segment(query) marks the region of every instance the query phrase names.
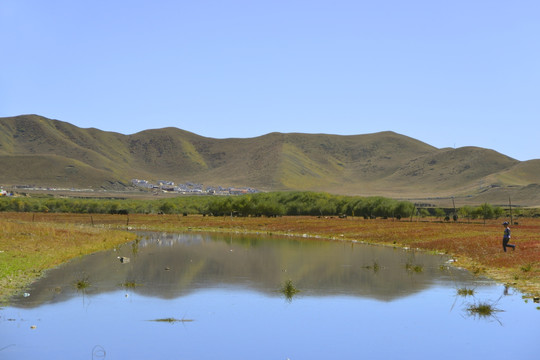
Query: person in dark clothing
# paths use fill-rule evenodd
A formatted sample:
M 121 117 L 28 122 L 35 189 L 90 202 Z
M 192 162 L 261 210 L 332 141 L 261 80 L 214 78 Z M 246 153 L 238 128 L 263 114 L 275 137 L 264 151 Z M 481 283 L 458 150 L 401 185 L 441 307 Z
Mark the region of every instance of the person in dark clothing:
M 503 242 L 502 243 L 504 252 L 507 252 L 506 247 L 511 247 L 514 251 L 516 246 L 512 244 L 509 244 L 510 239 L 511 237 L 510 232 L 509 223 L 505 221 L 502 225 L 506 226 L 505 227 L 503 238 Z

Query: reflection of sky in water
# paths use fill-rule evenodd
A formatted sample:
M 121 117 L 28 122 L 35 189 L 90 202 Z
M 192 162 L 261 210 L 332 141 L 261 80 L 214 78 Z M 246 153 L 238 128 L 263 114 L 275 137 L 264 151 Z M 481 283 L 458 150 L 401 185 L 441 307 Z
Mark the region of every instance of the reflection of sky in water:
M 313 288 L 301 292 L 289 302 L 277 291 L 281 277 L 263 278 L 263 284 L 253 287 L 233 282 L 206 282 L 213 286 L 196 288 L 169 299 L 158 296 L 144 294 L 136 289 L 111 288 L 87 294 L 74 292 L 59 301 L 45 301 L 43 306 L 29 300 L 35 295 L 20 299 L 21 305 L 0 309 L 0 359 L 71 359 L 92 358 L 92 350 L 105 350 L 106 359 L 388 359 L 484 359 L 536 359 L 539 350 L 540 312 L 532 302 L 526 304 L 518 293 L 503 296 L 504 288 L 485 281 L 477 283 L 470 277 L 463 277 L 457 282 L 444 276 L 435 276 L 435 280 L 421 280 L 422 286 L 412 286 L 400 296 L 383 294 L 383 299 L 379 299 L 378 288 L 373 288 L 374 294 L 345 293 L 354 286 L 338 282 L 341 291 L 332 295 L 324 293 L 326 283 L 321 284 L 304 274 L 305 284 Z M 210 256 L 224 256 L 231 243 L 226 238 L 212 240 L 204 236 L 193 236 L 188 238 L 161 238 L 160 246 L 169 250 L 177 245 L 211 245 L 200 249 Z M 488 319 L 469 317 L 464 309 L 475 300 L 491 301 L 503 311 Z M 393 271 L 388 264 L 376 274 L 368 269 L 360 269 L 371 276 L 361 280 L 376 278 L 395 280 L 393 275 L 380 276 L 385 272 Z M 269 252 L 267 241 L 248 246 L 249 241 L 232 240 L 243 244 L 233 250 L 256 248 Z M 475 297 L 457 297 L 456 288 L 463 286 L 476 289 Z M 327 243 L 311 250 L 302 249 L 315 255 L 344 244 Z M 156 239 L 139 241 L 139 252 L 143 255 L 145 248 L 155 251 Z M 298 261 L 294 252 L 282 252 L 290 246 L 281 244 L 274 252 Z M 194 321 L 188 322 L 167 323 L 147 321 L 171 317 Z M 224 264 L 218 271 L 218 280 L 224 271 L 234 275 L 238 268 Z M 319 265 L 328 266 L 323 258 L 320 263 L 301 265 L 301 269 L 319 269 Z M 394 259 L 394 250 L 384 249 L 390 251 L 388 258 L 376 253 L 387 261 Z M 406 280 L 431 272 L 427 269 L 423 274 L 406 274 Z M 263 269 L 273 269 L 276 262 L 270 261 Z M 334 280 L 337 273 L 320 272 Z M 293 247 L 303 247 L 305 243 L 295 243 Z M 241 256 L 232 259 L 238 261 L 246 259 Z M 128 263 L 135 267 L 138 260 Z M 198 250 L 187 255 L 196 256 Z M 401 265 L 395 269 L 404 271 Z M 257 279 L 264 275 L 254 274 Z

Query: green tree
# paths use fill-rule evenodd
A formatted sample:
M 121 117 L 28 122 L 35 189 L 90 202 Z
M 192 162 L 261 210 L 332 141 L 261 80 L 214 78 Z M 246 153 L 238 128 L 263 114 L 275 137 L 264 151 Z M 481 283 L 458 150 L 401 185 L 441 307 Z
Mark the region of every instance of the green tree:
M 474 211 L 474 209 L 470 206 L 466 205 L 458 209 L 458 214 L 460 217 L 467 218 L 469 221 L 473 215 Z
M 446 213 L 443 209 L 439 208 L 435 208 L 434 211 L 434 216 L 437 218 L 441 219 L 445 217 L 446 215 Z
M 484 203 L 475 209 L 475 212 L 478 217 L 483 218 L 484 222 L 484 224 L 487 219 L 493 219 L 495 216 L 495 211 L 494 207 L 487 203 Z
M 405 217 L 409 217 L 413 212 L 415 207 L 413 203 L 405 201 L 400 201 L 395 204 L 393 212 L 395 217 L 401 217 L 399 218 Z
M 419 208 L 419 216 L 422 218 L 429 217 L 430 215 L 429 211 L 426 209 L 425 208 L 421 208 L 420 210 Z
M 176 207 L 172 202 L 168 201 L 164 201 L 158 208 L 160 212 L 164 213 L 165 214 L 171 214 L 175 213 Z

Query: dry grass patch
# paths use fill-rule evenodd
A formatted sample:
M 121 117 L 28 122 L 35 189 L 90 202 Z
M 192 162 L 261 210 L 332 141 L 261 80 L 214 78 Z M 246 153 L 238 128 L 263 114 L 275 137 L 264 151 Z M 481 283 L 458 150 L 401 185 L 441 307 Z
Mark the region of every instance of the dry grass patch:
M 117 245 L 133 240 L 136 236 L 130 233 L 114 230 L 71 224 L 17 221 L 11 215 L 11 219 L 0 218 L 0 300 L 3 300 L 14 292 L 22 288 L 41 275 L 44 270 L 54 267 L 76 257 L 103 250 L 110 249 Z

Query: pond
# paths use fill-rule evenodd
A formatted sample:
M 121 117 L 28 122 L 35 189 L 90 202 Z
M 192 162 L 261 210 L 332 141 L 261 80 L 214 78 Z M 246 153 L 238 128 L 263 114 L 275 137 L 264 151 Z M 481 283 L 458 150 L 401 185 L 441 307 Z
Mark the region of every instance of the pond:
M 0 311 L 0 359 L 376 359 L 480 359 L 539 359 L 540 312 L 532 301 L 525 301 L 519 292 L 452 266 L 447 257 L 408 250 L 357 243 L 308 239 L 229 235 L 145 233 L 135 242 L 111 251 L 86 256 L 52 270 Z M 489 304 L 494 311 L 489 314 L 471 313 L 468 309 L 478 304 Z M 287 281 L 296 291 L 283 291 Z

